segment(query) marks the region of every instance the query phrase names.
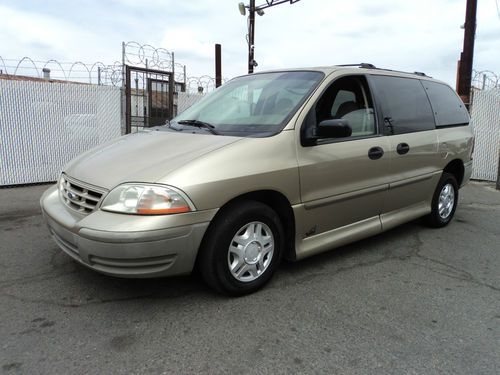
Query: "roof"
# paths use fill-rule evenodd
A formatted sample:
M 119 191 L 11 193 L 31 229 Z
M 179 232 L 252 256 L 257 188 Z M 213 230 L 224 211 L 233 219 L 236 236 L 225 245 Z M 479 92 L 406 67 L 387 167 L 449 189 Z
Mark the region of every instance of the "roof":
M 297 71 L 320 71 L 328 75 L 340 71 L 350 74 L 358 74 L 361 72 L 367 74 L 378 74 L 387 75 L 410 78 L 415 78 L 436 81 L 443 83 L 445 82 L 436 80 L 422 72 L 407 72 L 388 69 L 380 68 L 368 63 L 360 63 L 358 64 L 345 64 L 326 66 L 321 66 L 304 68 L 284 69 L 279 69 L 254 73 L 255 74 L 270 72 Z

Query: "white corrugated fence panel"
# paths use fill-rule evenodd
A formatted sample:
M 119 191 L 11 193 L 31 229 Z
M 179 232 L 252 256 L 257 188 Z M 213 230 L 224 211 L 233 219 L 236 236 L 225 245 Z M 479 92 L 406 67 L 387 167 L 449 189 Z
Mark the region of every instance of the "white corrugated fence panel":
M 121 135 L 121 107 L 120 88 L 116 87 L 69 83 L 30 81 L 0 79 L 0 185 L 11 185 L 52 181 L 56 180 L 64 165 L 78 154 Z
M 481 180 L 492 181 L 497 181 L 500 144 L 500 89 L 492 89 L 494 90 L 476 91 L 474 92 L 471 118 L 471 122 L 474 129 L 475 139 L 475 145 L 473 157 L 473 169 L 472 178 Z

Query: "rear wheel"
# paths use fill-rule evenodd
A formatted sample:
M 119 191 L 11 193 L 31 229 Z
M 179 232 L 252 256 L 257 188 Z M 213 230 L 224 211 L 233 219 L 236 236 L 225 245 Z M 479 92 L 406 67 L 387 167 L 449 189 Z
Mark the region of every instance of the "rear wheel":
M 429 226 L 437 228 L 446 226 L 450 222 L 454 215 L 458 200 L 458 185 L 455 177 L 451 174 L 444 172 L 435 190 L 432 202 L 432 212 L 426 217 L 426 221 Z
M 236 296 L 251 293 L 259 289 L 269 280 L 276 269 L 281 259 L 284 239 L 282 225 L 277 214 L 268 206 L 259 202 L 251 201 L 244 201 L 232 204 L 226 208 L 216 217 L 209 228 L 202 245 L 198 264 L 202 277 L 211 287 L 224 294 Z

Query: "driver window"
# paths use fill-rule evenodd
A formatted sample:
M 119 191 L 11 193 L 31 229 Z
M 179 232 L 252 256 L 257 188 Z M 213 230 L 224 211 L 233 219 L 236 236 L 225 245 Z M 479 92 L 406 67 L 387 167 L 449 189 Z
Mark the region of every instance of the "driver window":
M 317 124 L 324 120 L 333 119 L 343 119 L 348 121 L 349 125 L 352 129 L 352 133 L 351 137 L 374 135 L 376 133 L 375 122 L 375 116 L 372 102 L 366 79 L 362 76 L 341 77 L 333 83 L 325 92 L 316 105 L 316 114 Z

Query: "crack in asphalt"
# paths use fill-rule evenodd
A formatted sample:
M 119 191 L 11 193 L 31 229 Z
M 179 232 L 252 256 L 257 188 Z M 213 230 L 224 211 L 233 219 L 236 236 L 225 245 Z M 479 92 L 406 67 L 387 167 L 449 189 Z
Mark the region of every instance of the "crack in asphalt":
M 500 288 L 482 281 L 474 277 L 470 272 L 466 271 L 447 263 L 422 254 L 424 242 L 420 237 L 420 233 L 416 232 L 413 236 L 414 242 L 408 245 L 410 251 L 406 254 L 400 255 L 394 254 L 388 249 L 380 258 L 369 261 L 357 263 L 349 266 L 339 267 L 332 272 L 328 271 L 317 272 L 312 274 L 306 275 L 295 280 L 293 284 L 298 285 L 315 279 L 322 276 L 329 275 L 335 275 L 358 268 L 369 267 L 393 260 L 400 261 L 410 261 L 409 263 L 415 266 L 421 267 L 438 274 L 454 279 L 471 283 L 488 288 L 494 291 L 500 292 Z M 444 269 L 434 267 L 424 264 L 411 261 L 414 257 L 430 263 L 444 267 Z M 281 288 L 283 285 L 278 285 L 272 288 Z
M 74 308 L 105 304 L 117 302 L 140 300 L 151 300 L 174 299 L 189 296 L 203 290 L 199 285 L 194 285 L 194 283 L 184 282 L 182 288 L 177 285 L 173 285 L 169 288 L 164 289 L 161 293 L 157 291 L 144 293 L 138 293 L 134 295 L 105 298 L 97 298 L 89 297 L 85 300 L 74 302 L 65 302 L 57 300 L 44 298 L 33 298 L 25 297 L 10 293 L 6 290 L 8 287 L 21 284 L 24 285 L 36 282 L 41 282 L 54 279 L 74 273 L 77 271 L 63 272 L 56 275 L 48 275 L 46 274 L 33 276 L 21 283 L 12 281 L 11 283 L 0 286 L 0 297 L 5 297 L 22 302 L 48 305 L 67 308 Z
M 25 285 L 37 282 L 41 282 L 54 279 L 71 274 L 76 272 L 76 270 L 69 271 L 65 272 L 54 273 L 54 270 L 49 271 L 34 275 L 0 281 L 0 289 L 4 289 L 16 285 Z
M 416 243 L 408 246 L 411 250 L 409 254 L 401 255 L 396 255 L 392 253 L 391 249 L 386 250 L 381 257 L 376 259 L 364 262 L 360 262 L 347 266 L 341 266 L 336 268 L 333 272 L 330 270 L 309 274 L 302 277 L 296 278 L 292 284 L 297 285 L 313 280 L 320 276 L 331 275 L 329 276 L 335 275 L 358 268 L 370 267 L 376 265 L 392 260 L 405 260 L 412 257 L 418 251 L 418 247 L 422 244 L 419 238 L 415 237 Z M 283 286 L 279 285 L 273 288 L 279 288 Z M 286 285 L 290 285 L 287 282 Z
M 421 264 L 411 262 L 411 264 L 425 268 L 433 272 L 458 280 L 473 283 L 477 285 L 486 287 L 494 291 L 500 292 L 500 288 L 477 279 L 469 272 L 442 261 L 421 254 L 423 242 L 421 241 L 419 232 L 414 235 L 420 240 L 421 245 L 415 254 L 416 257 L 425 261 L 428 261 L 434 264 L 442 266 L 447 268 L 444 270 L 437 268 L 437 269 Z M 446 269 L 452 271 L 453 272 L 447 272 Z
M 497 210 L 500 206 L 500 204 L 496 204 L 477 202 L 471 202 L 469 203 L 464 203 L 459 207 L 466 209 L 470 209 L 489 210 Z
M 41 214 L 40 210 L 38 208 L 38 210 L 16 211 L 14 211 L 0 212 L 0 225 L 4 224 L 5 223 L 9 223 L 9 224 L 13 221 L 22 221 L 36 216 L 40 216 Z
M 47 299 L 34 299 L 22 297 L 8 293 L 2 292 L 1 296 L 7 297 L 20 302 L 29 303 L 41 304 L 66 308 L 76 308 L 89 306 L 94 305 L 99 305 L 117 302 L 132 301 L 136 300 L 157 299 L 166 299 L 161 297 L 155 297 L 154 293 L 143 295 L 130 296 L 105 299 L 100 299 L 92 301 L 87 301 L 80 303 L 70 303 L 58 302 L 53 300 Z

